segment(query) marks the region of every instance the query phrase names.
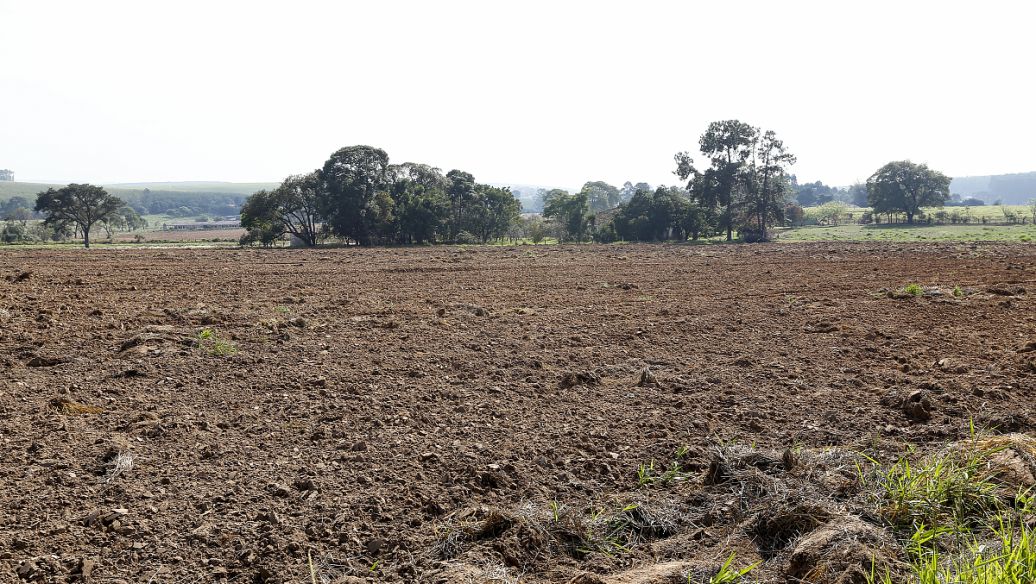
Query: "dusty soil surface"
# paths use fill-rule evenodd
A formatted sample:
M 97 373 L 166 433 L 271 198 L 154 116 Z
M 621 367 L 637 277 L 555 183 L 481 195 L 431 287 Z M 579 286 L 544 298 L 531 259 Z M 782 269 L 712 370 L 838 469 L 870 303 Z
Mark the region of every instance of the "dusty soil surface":
M 854 479 L 839 457 L 857 450 L 884 459 L 900 455 L 908 443 L 927 449 L 968 436 L 970 422 L 991 432 L 1034 433 L 1036 425 L 1036 247 L 1032 246 L 791 244 L 748 246 L 625 246 L 292 250 L 171 250 L 9 251 L 0 260 L 0 582 L 346 582 L 379 581 L 666 582 L 705 577 L 736 550 L 736 566 L 762 560 L 752 576 L 777 583 L 804 576 L 827 548 L 825 532 L 858 533 L 857 540 L 881 548 L 884 536 L 865 518 L 831 516 Z M 824 510 L 779 513 L 797 500 L 796 483 L 825 498 Z M 930 288 L 917 297 L 894 292 L 914 282 Z M 729 480 L 736 467 L 758 475 L 756 482 Z M 794 475 L 806 460 L 828 473 Z

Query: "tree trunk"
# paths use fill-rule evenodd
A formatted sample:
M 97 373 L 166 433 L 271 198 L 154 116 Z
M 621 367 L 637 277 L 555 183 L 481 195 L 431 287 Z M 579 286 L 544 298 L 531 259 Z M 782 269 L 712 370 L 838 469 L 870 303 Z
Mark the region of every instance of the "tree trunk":
M 83 233 L 84 243 L 84 248 L 89 248 L 90 246 L 89 234 L 90 230 L 89 226 L 84 226 L 82 229 Z

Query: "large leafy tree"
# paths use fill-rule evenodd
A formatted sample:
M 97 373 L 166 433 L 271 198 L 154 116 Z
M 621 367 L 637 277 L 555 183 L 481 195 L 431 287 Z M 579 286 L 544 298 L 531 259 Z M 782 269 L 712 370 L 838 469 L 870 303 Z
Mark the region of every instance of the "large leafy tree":
M 744 169 L 753 153 L 759 132 L 757 128 L 738 120 L 725 120 L 711 123 L 699 141 L 700 152 L 710 159 L 711 167 L 706 181 L 691 180 L 688 187 L 700 203 L 720 208 L 719 218 L 727 233 L 727 240 L 731 241 L 736 217 L 735 213 L 744 185 Z M 676 154 L 677 174 L 682 180 L 695 179 L 698 174 L 688 153 L 684 152 Z
M 627 202 L 622 204 L 612 220 L 616 235 L 625 240 L 640 241 L 661 241 L 669 239 L 685 240 L 689 225 L 693 227 L 692 223 L 687 220 L 691 205 L 685 192 L 677 188 L 660 186 L 652 192 L 640 190 Z
M 590 181 L 585 183 L 579 193 L 587 195 L 588 203 L 592 211 L 601 211 L 614 208 L 622 201 L 622 194 L 619 189 L 603 181 Z
M 915 216 L 920 213 L 922 207 L 942 207 L 950 196 L 949 188 L 951 178 L 940 172 L 931 169 L 925 164 L 916 164 L 909 161 L 892 161 L 880 168 L 867 181 L 868 203 L 877 213 L 902 213 L 906 215 L 908 224 L 913 224 Z
M 470 214 L 470 232 L 476 236 L 483 244 L 504 237 L 511 225 L 517 222 L 521 205 L 508 188 L 501 188 L 483 184 L 477 184 L 475 188 L 475 196 Z
M 764 131 L 738 120 L 712 122 L 699 141 L 700 151 L 708 158 L 709 166 L 703 171 L 697 170 L 689 153 L 681 152 L 675 155 L 676 174 L 687 183 L 695 213 L 695 220 L 689 224 L 700 233 L 712 230 L 699 222 L 715 218 L 718 228 L 726 231 L 727 241 L 731 241 L 734 228 L 738 228 L 742 235 L 755 232 L 765 239 L 768 227 L 781 219 L 792 180 L 787 174 L 787 167 L 795 163 L 795 156 L 789 153 L 773 131 Z
M 383 232 L 385 224 L 392 219 L 392 200 L 387 191 L 389 160 L 387 153 L 381 149 L 362 145 L 343 148 L 330 155 L 320 172 L 322 185 L 319 208 L 331 231 L 340 237 L 353 240 L 362 245 L 371 245 Z
M 590 228 L 592 218 L 586 193 L 579 193 L 572 195 L 565 191 L 557 189 L 548 192 L 544 199 L 545 200 L 543 215 L 554 219 L 558 227 L 559 239 L 563 241 L 582 241 L 586 239 Z
M 285 234 L 284 223 L 280 220 L 279 203 L 279 198 L 275 190 L 270 191 L 262 189 L 249 196 L 243 204 L 240 211 L 241 225 L 248 231 L 241 239 L 242 245 L 259 242 L 264 246 L 269 246 Z
M 306 245 L 312 247 L 317 244 L 323 219 L 320 210 L 322 191 L 322 183 L 319 173 L 315 171 L 308 174 L 293 175 L 286 178 L 279 187 L 271 191 L 261 190 L 249 197 L 243 205 L 241 211 L 242 226 L 255 234 L 254 239 L 265 242 L 271 238 L 275 239 L 286 233 L 290 233 Z
M 440 169 L 423 164 L 405 163 L 390 168 L 389 172 L 391 183 L 390 191 L 394 202 L 395 237 L 401 243 L 421 243 L 435 240 L 437 234 L 442 228 L 449 209 L 445 191 L 447 181 Z
M 147 226 L 147 221 L 135 210 L 128 205 L 124 205 L 115 212 L 100 221 L 99 223 L 106 233 L 109 240 L 119 231 L 132 231 L 143 228 Z
M 89 249 L 91 228 L 97 223 L 106 220 L 119 211 L 125 204 L 122 200 L 109 194 L 101 187 L 88 184 L 73 184 L 56 190 L 52 188 L 38 194 L 35 205 L 35 211 L 45 214 L 45 224 L 60 230 L 73 226 L 83 234 L 84 246 Z
M 745 217 L 742 224 L 750 230 L 756 232 L 761 239 L 768 239 L 768 227 L 782 219 L 789 191 L 789 181 L 785 170 L 796 162 L 796 157 L 787 150 L 782 140 L 777 138 L 775 132 L 768 130 L 757 134 L 752 157 L 744 173 L 744 205 Z
M 463 231 L 471 232 L 472 227 L 470 214 L 475 202 L 476 195 L 475 190 L 476 183 L 472 174 L 456 169 L 448 172 L 446 176 L 447 182 L 446 192 L 449 204 L 447 231 L 447 240 L 456 241 L 458 235 Z

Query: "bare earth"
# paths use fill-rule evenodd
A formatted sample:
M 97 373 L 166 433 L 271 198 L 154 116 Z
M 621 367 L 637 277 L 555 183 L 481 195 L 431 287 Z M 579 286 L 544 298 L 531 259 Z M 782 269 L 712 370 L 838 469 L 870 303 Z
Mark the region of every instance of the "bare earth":
M 749 246 L 610 246 L 418 249 L 5 251 L 0 258 L 0 582 L 191 582 L 349 582 L 376 581 L 669 582 L 712 569 L 737 550 L 739 565 L 764 561 L 753 575 L 764 581 L 788 582 L 800 570 L 794 544 L 759 528 L 794 472 L 767 453 L 855 451 L 886 459 L 914 444 L 927 449 L 967 436 L 970 422 L 995 431 L 1033 433 L 1036 425 L 1036 246 L 788 244 Z M 752 492 L 724 480 L 716 453 L 738 454 L 741 461 L 777 487 Z M 611 541 L 581 540 L 578 530 L 621 515 L 632 517 Z M 640 485 L 637 469 L 654 461 L 659 469 L 676 460 L 680 480 Z M 939 289 L 918 298 L 884 294 L 914 282 Z M 851 472 L 822 488 L 851 491 Z M 923 411 L 903 406 L 912 394 Z M 818 527 L 797 525 L 795 538 Z

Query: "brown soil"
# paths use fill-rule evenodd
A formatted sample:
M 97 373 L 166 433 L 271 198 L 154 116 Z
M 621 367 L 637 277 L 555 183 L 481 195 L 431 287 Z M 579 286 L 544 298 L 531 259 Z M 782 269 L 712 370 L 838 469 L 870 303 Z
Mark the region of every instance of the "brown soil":
M 1033 434 L 1036 418 L 1036 247 L 985 245 L 805 245 L 661 246 L 272 250 L 8 251 L 0 256 L 0 582 L 311 582 L 406 581 L 651 582 L 705 578 L 734 551 L 738 566 L 762 560 L 753 577 L 781 582 L 829 568 L 830 526 L 853 525 L 870 550 L 888 543 L 851 512 L 853 477 L 840 457 L 854 449 L 885 458 L 901 454 L 905 442 L 931 447 L 968 436 L 970 421 L 993 432 Z M 671 478 L 638 484 L 637 468 L 657 478 L 673 463 Z M 913 281 L 927 287 L 920 297 L 897 292 Z

